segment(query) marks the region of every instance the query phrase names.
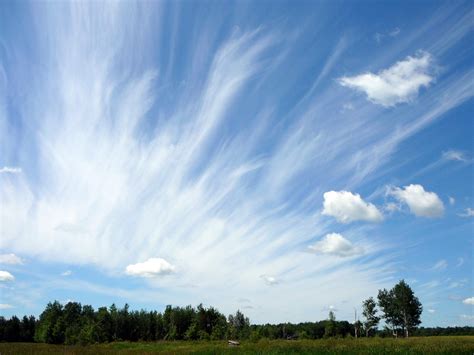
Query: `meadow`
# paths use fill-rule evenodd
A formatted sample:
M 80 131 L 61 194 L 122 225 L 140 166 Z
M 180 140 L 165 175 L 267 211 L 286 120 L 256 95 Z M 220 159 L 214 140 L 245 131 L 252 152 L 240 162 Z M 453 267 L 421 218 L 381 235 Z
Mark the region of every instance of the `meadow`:
M 116 342 L 84 346 L 76 346 L 54 345 L 38 343 L 0 343 L 0 354 L 4 355 L 31 354 L 149 354 L 157 353 L 166 354 L 218 354 L 227 353 L 250 354 L 338 354 L 342 353 L 349 354 L 474 354 L 474 336 L 438 336 L 436 337 L 414 337 L 406 339 L 381 338 L 341 339 L 295 340 L 269 340 L 263 339 L 256 342 L 244 341 L 237 347 L 229 347 L 226 341 L 169 341 L 147 342 Z

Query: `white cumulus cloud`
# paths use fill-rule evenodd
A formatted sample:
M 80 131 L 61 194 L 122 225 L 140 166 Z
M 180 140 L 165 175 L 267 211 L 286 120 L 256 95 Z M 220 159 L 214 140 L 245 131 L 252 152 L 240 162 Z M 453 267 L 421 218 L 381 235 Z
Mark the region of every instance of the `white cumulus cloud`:
M 161 258 L 151 258 L 146 261 L 141 263 L 128 265 L 126 268 L 126 274 L 132 276 L 136 276 L 149 278 L 169 274 L 175 272 L 175 267 L 165 260 Z
M 341 235 L 337 233 L 328 234 L 320 241 L 311 246 L 307 247 L 312 251 L 317 253 L 334 255 L 342 257 L 346 257 L 363 254 L 363 248 L 355 246 L 348 240 Z
M 14 307 L 13 306 L 9 304 L 0 304 L 0 310 L 10 309 Z
M 339 222 L 348 223 L 359 220 L 373 222 L 379 222 L 383 220 L 383 216 L 376 206 L 363 200 L 359 194 L 354 194 L 348 191 L 330 191 L 323 194 L 324 202 L 323 204 L 324 208 L 322 214 L 335 217 Z
M 7 281 L 12 281 L 14 280 L 14 276 L 10 273 L 7 271 L 1 271 L 0 269 L 0 282 Z
M 401 188 L 394 188 L 389 191 L 389 193 L 400 201 L 408 205 L 409 209 L 414 215 L 422 217 L 439 217 L 443 215 L 444 211 L 444 206 L 437 194 L 433 192 L 425 191 L 423 186 L 416 184 L 412 184 Z
M 0 264 L 21 265 L 22 263 L 23 265 L 23 260 L 19 257 L 16 255 L 12 253 L 8 254 L 1 254 L 0 257 Z
M 467 305 L 474 305 L 474 297 L 469 297 L 471 298 L 467 298 L 463 300 L 463 303 Z
M 67 270 L 63 272 L 62 271 L 61 276 L 67 276 L 65 277 L 72 275 L 72 271 L 71 270 Z
M 371 102 L 387 107 L 396 105 L 396 104 L 409 102 L 417 96 L 420 88 L 429 86 L 435 78 L 430 73 L 432 61 L 431 55 L 426 52 L 421 52 L 415 56 L 409 56 L 404 60 L 398 62 L 389 68 L 381 71 L 376 74 L 370 72 L 351 77 L 343 77 L 339 79 L 339 83 L 343 86 L 351 88 L 365 93 Z

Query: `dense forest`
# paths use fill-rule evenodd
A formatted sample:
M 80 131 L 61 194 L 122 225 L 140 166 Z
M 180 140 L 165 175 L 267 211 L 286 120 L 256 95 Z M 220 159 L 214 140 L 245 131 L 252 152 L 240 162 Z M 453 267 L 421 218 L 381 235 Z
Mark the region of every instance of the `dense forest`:
M 73 302 L 63 305 L 57 301 L 48 304 L 37 320 L 32 316 L 20 319 L 14 315 L 8 320 L 0 316 L 0 341 L 15 342 L 40 342 L 56 344 L 86 344 L 126 340 L 131 341 L 244 339 L 257 340 L 262 338 L 275 339 L 315 339 L 331 337 L 394 336 L 411 334 L 420 336 L 437 335 L 474 335 L 474 327 L 417 328 L 421 311 L 421 305 L 407 284 L 402 281 L 390 290 L 380 290 L 377 303 L 372 297 L 363 302 L 364 322 L 358 321 L 351 323 L 344 321 L 337 321 L 333 312 L 329 312 L 328 319 L 316 322 L 308 322 L 296 324 L 286 323 L 279 324 L 251 325 L 249 319 L 240 311 L 227 317 L 212 307 L 206 308 L 202 304 L 196 307 L 177 307 L 167 306 L 162 314 L 156 311 L 130 311 L 128 304 L 118 309 L 114 304 L 108 308 L 102 306 L 96 310 L 91 306 Z M 385 319 L 386 326 L 382 331 L 377 328 L 380 318 Z M 383 313 L 378 317 L 378 310 Z

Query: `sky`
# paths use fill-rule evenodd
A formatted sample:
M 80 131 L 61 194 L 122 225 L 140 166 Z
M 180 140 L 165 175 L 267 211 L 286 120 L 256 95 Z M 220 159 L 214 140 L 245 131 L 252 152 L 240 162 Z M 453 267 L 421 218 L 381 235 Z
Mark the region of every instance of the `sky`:
M 132 309 L 163 310 L 167 304 L 215 306 L 226 315 L 241 309 L 253 323 L 314 321 L 325 319 L 331 309 L 338 319 L 354 320 L 354 308 L 361 314 L 361 301 L 405 278 L 423 304 L 422 326 L 474 325 L 473 255 L 474 217 L 474 106 L 473 37 L 474 7 L 472 1 L 265 1 L 13 2 L 0 3 L 0 315 L 39 315 L 49 300 L 74 301 L 95 306 L 130 304 Z

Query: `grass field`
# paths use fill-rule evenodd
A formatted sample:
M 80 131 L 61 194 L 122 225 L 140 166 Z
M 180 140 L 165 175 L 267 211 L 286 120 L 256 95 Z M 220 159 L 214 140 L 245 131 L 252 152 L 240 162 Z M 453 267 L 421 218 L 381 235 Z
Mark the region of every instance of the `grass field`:
M 35 354 L 149 354 L 155 353 L 170 354 L 181 354 L 185 353 L 204 354 L 236 353 L 243 354 L 335 354 L 339 353 L 376 354 L 386 354 L 390 353 L 403 354 L 474 354 L 474 336 L 452 336 L 448 337 L 440 336 L 438 337 L 417 337 L 406 339 L 385 339 L 381 338 L 361 339 L 336 339 L 287 341 L 283 340 L 261 340 L 257 342 L 242 342 L 239 347 L 229 347 L 225 341 L 208 342 L 204 341 L 198 342 L 179 341 L 173 342 L 167 342 L 163 341 L 150 343 L 142 342 L 135 343 L 123 342 L 85 346 L 67 346 L 24 343 L 0 343 L 0 355 Z

